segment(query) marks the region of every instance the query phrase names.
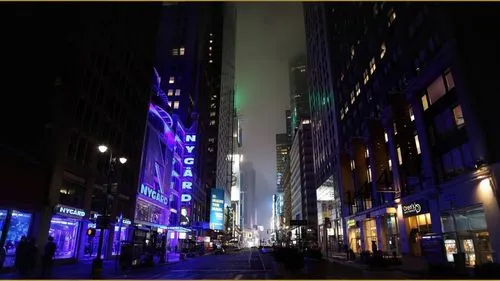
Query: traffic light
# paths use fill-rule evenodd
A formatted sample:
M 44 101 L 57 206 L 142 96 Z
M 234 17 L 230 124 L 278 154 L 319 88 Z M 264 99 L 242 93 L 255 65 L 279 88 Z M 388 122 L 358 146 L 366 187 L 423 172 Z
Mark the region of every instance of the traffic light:
M 96 233 L 96 229 L 94 228 L 88 228 L 86 234 L 87 232 L 87 236 L 92 237 L 94 237 Z

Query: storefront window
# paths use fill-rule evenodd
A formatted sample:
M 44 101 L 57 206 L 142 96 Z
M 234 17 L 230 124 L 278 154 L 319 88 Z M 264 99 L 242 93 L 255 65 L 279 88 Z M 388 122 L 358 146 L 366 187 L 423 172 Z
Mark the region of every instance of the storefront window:
M 86 241 L 84 248 L 84 259 L 92 259 L 96 257 L 97 257 L 99 238 L 101 234 L 101 230 L 96 228 L 96 232 L 94 237 L 87 236 L 85 241 Z M 101 254 L 101 258 L 104 258 L 104 256 L 107 250 L 108 234 L 109 230 L 105 230 L 104 233 L 103 241 L 103 245 Z M 88 223 L 88 228 L 94 228 L 97 226 L 93 223 Z
M 119 255 L 121 247 L 120 248 L 121 241 L 126 241 L 127 227 L 121 227 L 121 231 L 119 230 L 119 226 L 115 226 L 114 229 L 114 240 L 113 238 L 114 243 L 113 244 L 112 255 Z
M 365 250 L 373 252 L 375 250 L 373 246 L 374 244 L 377 245 L 377 237 L 376 220 L 374 219 L 370 219 L 365 221 L 364 222 L 365 244 Z
M 10 267 L 14 265 L 14 258 L 17 246 L 23 236 L 27 236 L 31 222 L 31 214 L 17 211 L 14 210 L 11 219 L 9 227 L 7 234 L 5 245 L 6 251 L 7 256 L 4 262 L 4 267 Z
M 51 223 L 49 231 L 49 235 L 53 237 L 56 244 L 56 251 L 54 257 L 56 259 L 66 259 L 75 257 L 75 251 L 78 239 L 79 221 L 70 218 L 54 216 L 51 221 Z
M 7 214 L 7 210 L 0 210 L 0 236 L 1 236 L 3 229 L 5 221 Z

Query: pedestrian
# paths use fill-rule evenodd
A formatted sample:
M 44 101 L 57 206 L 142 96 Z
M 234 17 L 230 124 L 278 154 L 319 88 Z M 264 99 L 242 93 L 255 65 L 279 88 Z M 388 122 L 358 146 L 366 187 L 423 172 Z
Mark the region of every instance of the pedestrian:
M 52 273 L 53 260 L 55 252 L 56 252 L 56 244 L 54 243 L 54 239 L 52 236 L 48 236 L 48 241 L 45 246 L 43 255 L 42 256 L 42 278 L 50 278 Z
M 27 263 L 26 259 L 27 255 L 27 247 L 28 249 L 27 241 L 25 236 L 22 236 L 19 242 L 16 247 L 15 254 L 15 267 L 18 271 L 21 277 L 26 277 L 27 273 Z
M 34 272 L 36 267 L 37 258 L 38 254 L 38 249 L 36 245 L 36 241 L 33 237 L 28 240 L 26 252 L 26 260 L 27 274 L 31 276 Z
M 175 253 L 179 252 L 178 251 L 178 247 L 179 246 L 175 245 Z

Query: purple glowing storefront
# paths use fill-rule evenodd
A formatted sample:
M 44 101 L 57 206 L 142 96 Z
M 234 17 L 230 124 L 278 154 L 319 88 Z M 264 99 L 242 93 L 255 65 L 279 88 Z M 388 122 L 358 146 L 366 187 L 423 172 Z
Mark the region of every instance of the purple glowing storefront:
M 16 248 L 22 236 L 28 236 L 32 220 L 32 213 L 26 212 L 20 210 L 16 210 L 0 209 L 0 236 L 3 232 L 7 232 L 5 242 L 6 256 L 2 267 L 10 267 L 14 266 Z M 8 213 L 10 213 L 10 222 L 8 225 L 5 223 L 7 218 Z
M 86 221 L 87 213 L 81 209 L 69 206 L 61 205 L 57 205 L 54 210 L 54 214 L 51 220 L 49 231 L 49 236 L 53 237 L 56 244 L 56 251 L 54 259 L 78 259 L 78 248 L 80 239 L 82 236 L 81 231 Z

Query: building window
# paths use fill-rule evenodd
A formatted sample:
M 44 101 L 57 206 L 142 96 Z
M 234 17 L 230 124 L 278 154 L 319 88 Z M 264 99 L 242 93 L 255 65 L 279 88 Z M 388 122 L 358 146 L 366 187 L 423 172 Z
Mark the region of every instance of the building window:
M 178 109 L 179 107 L 179 101 L 174 101 L 173 107 L 174 109 Z
M 208 152 L 213 153 L 214 152 L 214 148 L 212 147 L 208 147 Z
M 178 56 L 179 54 L 179 50 L 177 49 L 172 49 L 172 55 L 174 56 Z
M 363 80 L 364 84 L 367 84 L 369 80 L 370 76 L 369 78 L 368 70 L 365 70 L 363 74 Z
M 173 76 L 172 75 L 169 79 L 169 84 L 174 84 L 175 80 L 175 77 Z
M 397 129 L 396 122 L 393 122 L 393 127 L 394 133 L 396 136 L 398 132 Z
M 185 49 L 186 48 L 182 47 L 180 49 L 180 54 L 182 57 L 185 53 Z
M 370 156 L 370 152 L 368 148 L 366 148 L 365 155 L 366 158 L 369 158 Z
M 170 107 L 172 107 L 172 101 L 168 101 L 169 108 Z
M 351 99 L 351 103 L 352 105 L 355 101 L 355 94 L 353 90 L 350 94 Z
M 343 81 L 344 77 L 344 73 L 341 73 L 340 80 Z
M 368 166 L 367 173 L 367 179 L 369 183 L 372 181 L 372 177 L 371 166 Z
M 420 142 L 419 141 L 418 134 L 415 134 L 414 137 L 415 144 L 417 152 L 417 154 L 421 154 Z
M 213 40 L 209 40 L 209 43 L 213 43 Z
M 427 93 L 429 100 L 430 105 L 435 104 L 438 99 L 439 99 L 446 94 L 446 88 L 442 76 L 440 76 L 430 84 L 427 88 Z
M 409 113 L 411 122 L 412 121 L 416 120 L 415 119 L 412 107 L 409 107 Z
M 400 147 L 398 145 L 397 149 L 397 153 L 399 166 L 400 164 L 401 166 L 403 162 L 402 159 L 402 152 Z
M 172 89 L 169 89 L 167 95 L 169 96 L 173 96 L 173 92 L 174 93 Z
M 353 59 L 355 54 L 355 47 L 353 46 L 351 46 L 350 56 L 352 60 Z
M 382 59 L 385 55 L 386 51 L 386 47 L 385 43 L 382 43 L 380 53 L 380 58 Z
M 454 80 L 454 79 L 450 70 L 446 70 L 445 73 L 445 77 L 447 88 L 448 92 L 449 91 L 455 87 Z
M 356 89 L 355 87 L 356 91 L 356 96 L 359 96 L 360 92 L 360 88 L 359 84 L 360 83 L 356 84 Z
M 210 112 L 210 117 L 215 117 L 216 116 L 216 112 L 212 112 L 214 111 Z
M 215 143 L 215 138 L 210 138 L 208 139 L 209 143 Z
M 351 160 L 351 170 L 355 170 L 355 161 L 353 160 Z
M 214 120 L 210 120 L 209 125 L 211 126 L 215 126 L 216 121 Z
M 212 109 L 216 108 L 216 104 L 215 103 L 211 103 L 213 104 L 210 104 L 210 108 L 214 108 Z
M 374 73 L 376 69 L 375 58 L 372 58 L 370 62 L 370 74 L 373 74 Z
M 209 48 L 210 52 L 212 49 L 211 45 Z
M 396 18 L 396 14 L 394 10 L 392 8 L 388 14 L 389 19 L 388 26 L 391 26 L 394 21 Z
M 389 170 L 392 171 L 392 160 L 390 159 L 388 160 Z
M 175 96 L 180 96 L 181 90 L 180 89 L 176 89 L 175 92 Z
M 386 144 L 388 141 L 388 136 L 387 132 L 384 132 L 384 137 Z
M 425 111 L 429 108 L 429 104 L 428 102 L 427 95 L 424 94 L 421 98 L 423 109 Z
M 209 60 L 209 63 L 213 63 L 213 60 Z
M 462 109 L 461 110 L 461 105 L 459 105 L 455 107 L 454 106 L 453 111 L 454 119 L 455 123 L 458 128 L 462 127 L 465 123 L 463 116 Z

